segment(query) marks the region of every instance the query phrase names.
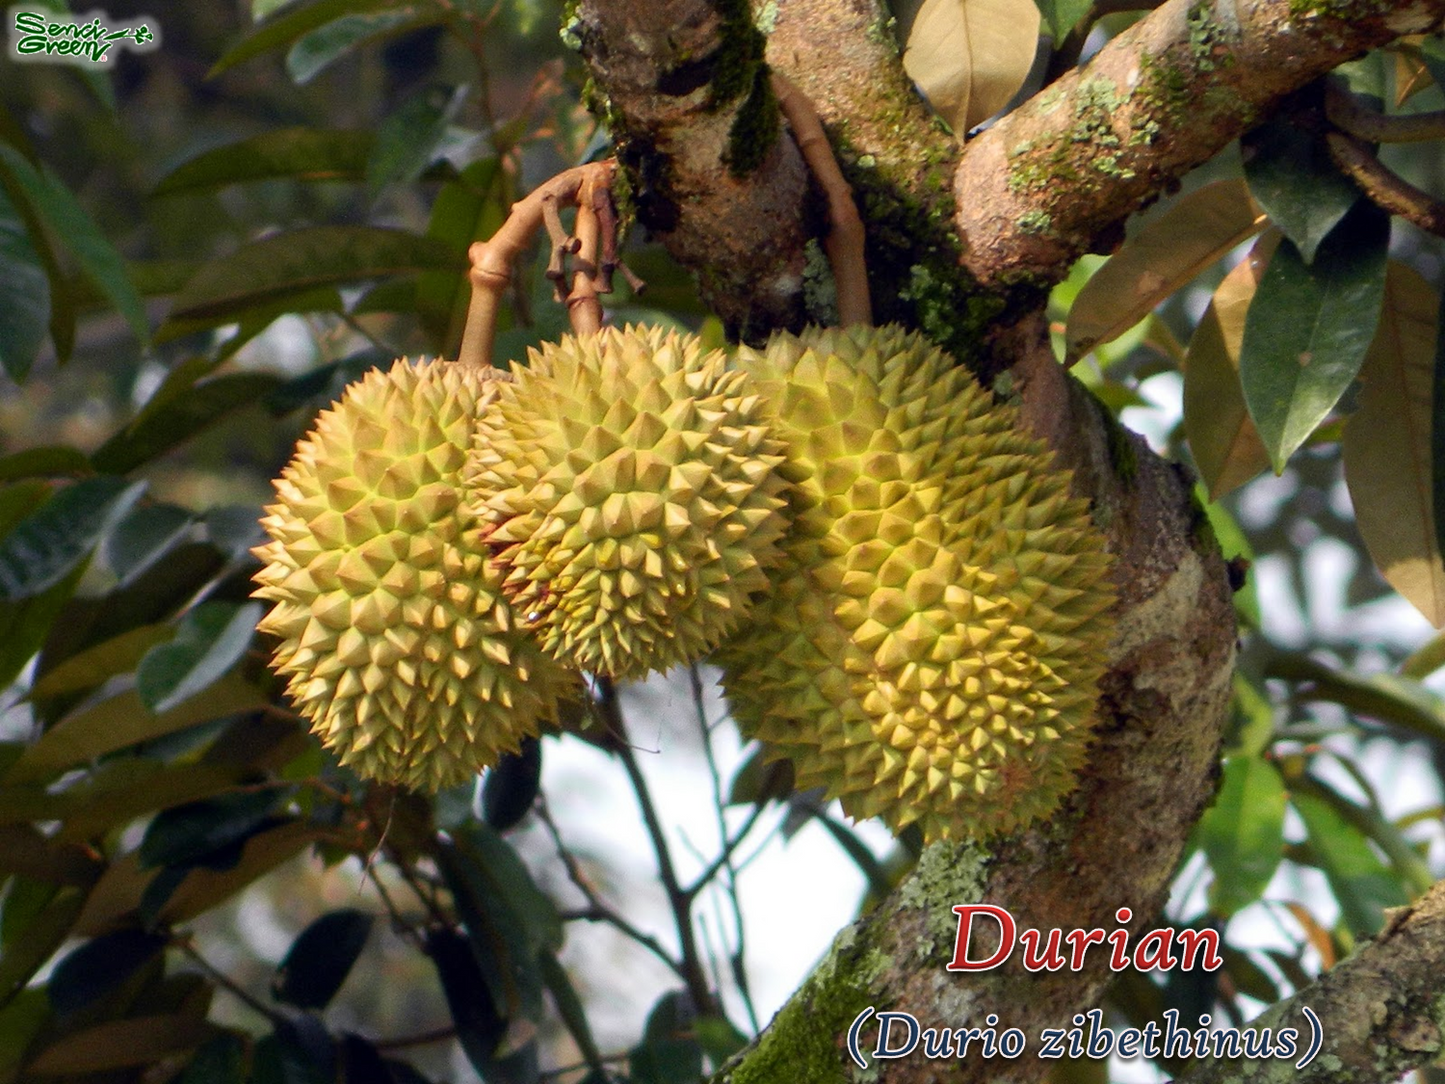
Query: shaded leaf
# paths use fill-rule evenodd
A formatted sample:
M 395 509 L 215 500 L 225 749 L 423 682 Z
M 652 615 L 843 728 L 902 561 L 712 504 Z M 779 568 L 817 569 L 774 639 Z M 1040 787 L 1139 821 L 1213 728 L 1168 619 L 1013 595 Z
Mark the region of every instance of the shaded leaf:
M 121 587 L 131 583 L 184 538 L 193 522 L 193 517 L 187 509 L 171 504 L 139 504 L 119 520 L 104 542 L 103 551 L 107 564 L 116 575 Z
M 952 127 L 960 141 L 966 132 L 1002 109 L 1022 85 L 1034 62 L 1041 14 L 1032 0 L 923 0 L 916 4 L 910 1 L 897 12 L 905 41 L 903 60 L 905 70 L 935 111 Z
M 1318 860 L 1349 928 L 1358 937 L 1368 937 L 1378 932 L 1383 925 L 1385 909 L 1406 905 L 1408 896 L 1399 880 L 1374 852 L 1364 835 L 1327 803 L 1314 796 L 1295 791 L 1291 796 L 1291 803 L 1304 823 L 1311 849 Z
M 482 810 L 484 819 L 489 826 L 498 831 L 506 831 L 520 822 L 531 809 L 540 791 L 542 763 L 542 750 L 540 741 L 535 738 L 524 738 L 517 754 L 505 754 L 487 774 L 482 789 Z
M 444 15 L 432 8 L 427 17 L 418 17 L 419 7 L 407 6 L 368 14 L 349 13 L 307 33 L 293 44 L 287 55 L 286 64 L 288 73 L 296 84 L 305 84 L 332 63 L 362 44 L 388 35 L 402 29 L 444 20 Z
M 231 674 L 214 684 L 206 698 L 190 700 L 158 715 L 146 709 L 136 690 L 127 690 L 93 704 L 87 704 L 61 720 L 28 749 L 5 776 L 5 783 L 21 782 L 81 764 L 106 753 L 175 732 L 196 724 L 267 706 L 270 698 L 238 674 Z
M 71 934 L 87 899 L 86 890 L 66 886 L 48 898 L 42 908 L 27 917 L 28 921 L 12 932 L 9 928 L 10 904 L 8 898 L 6 905 L 7 932 L 4 955 L 0 955 L 0 1006 L 6 1004 L 34 975 Z
M 311 31 L 347 14 L 389 7 L 396 0 L 321 0 L 314 2 L 287 5 L 287 10 L 254 28 L 223 54 L 207 75 L 210 79 L 239 63 L 283 46 L 287 46 Z
M 1342 818 L 1376 844 L 1388 859 L 1395 873 L 1412 898 L 1426 892 L 1435 881 L 1424 858 L 1404 836 L 1396 825 L 1385 819 L 1367 785 L 1370 805 L 1359 805 L 1342 795 L 1331 786 L 1312 776 L 1305 776 L 1291 780 L 1291 791 L 1306 793 L 1326 803 Z M 1340 759 L 1341 766 L 1346 767 L 1358 782 L 1365 783 L 1359 776 L 1357 766 Z
M 1356 376 L 1374 336 L 1384 292 L 1389 216 L 1371 205 L 1362 205 L 1338 226 L 1321 246 L 1313 265 L 1307 265 L 1296 247 L 1282 241 L 1264 274 L 1247 314 L 1240 356 L 1240 372 L 1245 398 L 1276 472 L 1328 414 Z
M 137 688 L 144 703 L 155 713 L 166 712 L 208 688 L 232 668 L 243 657 L 265 608 L 259 602 L 251 602 L 241 605 L 219 602 L 205 602 L 186 613 L 173 640 L 152 647 L 141 661 L 137 671 Z
M 17 383 L 23 381 L 46 335 L 50 314 L 50 285 L 45 266 L 35 248 L 23 221 L 0 187 L 0 281 L 6 284 L 0 292 L 0 366 Z
M 1438 634 L 1406 658 L 1400 665 L 1399 672 L 1402 677 L 1420 681 L 1432 674 L 1445 665 L 1445 634 Z
M 441 187 L 433 204 L 426 234 L 450 245 L 463 259 L 470 243 L 492 236 L 506 218 L 512 199 L 512 181 L 496 157 L 470 163 L 458 176 Z M 451 352 L 459 344 L 472 288 L 463 265 L 452 270 L 423 272 L 417 279 L 413 307 L 440 350 Z
M 1223 780 L 1214 804 L 1206 811 L 1197 828 L 1200 845 L 1207 856 L 1215 876 L 1208 893 L 1212 910 L 1226 918 L 1259 898 L 1273 876 L 1283 855 L 1286 792 L 1283 780 L 1272 764 L 1258 756 L 1234 756 L 1224 763 Z
M 64 579 L 39 595 L 18 601 L 0 601 L 0 688 L 8 686 L 41 648 L 51 634 L 58 618 L 64 611 L 85 569 L 82 562 Z
M 451 247 L 433 238 L 421 237 L 402 230 L 367 226 L 319 226 L 290 230 L 244 245 L 228 256 L 207 264 L 175 299 L 172 316 L 194 318 L 230 315 L 262 302 L 280 299 L 301 290 L 437 269 L 454 269 L 465 264 Z
M 14 526 L 0 541 L 0 599 L 23 599 L 33 597 L 57 584 L 83 562 L 114 523 L 128 510 L 145 489 L 145 482 L 130 483 L 115 477 L 87 478 L 56 489 L 47 502 Z
M 308 925 L 298 936 L 278 968 L 272 987 L 274 996 L 279 1000 L 303 1009 L 321 1009 L 326 1007 L 342 986 L 365 945 L 373 923 L 373 915 L 354 909 L 340 909 L 321 916 Z
M 794 778 L 791 761 L 785 758 L 768 760 L 768 748 L 759 745 L 738 769 L 731 783 L 727 800 L 729 805 L 762 803 L 785 798 L 794 790 Z
M 214 1026 L 187 1014 L 169 1014 L 107 1021 L 66 1036 L 39 1054 L 26 1069 L 36 1075 L 74 1075 L 151 1064 L 166 1056 L 193 1049 L 211 1037 L 216 1030 Z
M 176 1079 L 175 1084 L 245 1084 L 245 1045 L 239 1036 L 228 1032 L 216 1036 L 201 1046 L 196 1052 L 180 1076 Z
M 0 1083 L 9 1084 L 17 1078 L 18 1071 L 30 1046 L 51 1015 L 43 989 L 33 988 L 23 991 L 0 1011 Z
M 408 97 L 380 124 L 366 167 L 367 192 L 373 199 L 389 184 L 414 181 L 438 155 L 449 126 L 467 100 L 469 89 L 465 86 L 453 88 L 431 86 L 422 88 Z
M 680 990 L 663 994 L 650 1011 L 644 1031 L 642 1042 L 629 1053 L 631 1079 L 638 1084 L 694 1084 L 703 1077 L 703 1049 L 697 1039 L 694 1027 L 696 1013 L 688 995 Z
M 1312 264 L 1322 242 L 1361 198 L 1358 187 L 1341 173 L 1334 164 L 1322 137 L 1285 115 L 1277 115 L 1242 138 L 1244 171 L 1251 193 L 1293 245 L 1305 264 Z
M 122 929 L 90 940 L 70 952 L 57 963 L 46 986 L 53 1010 L 62 1015 L 74 1013 L 118 988 L 166 946 L 166 937 L 136 929 Z
M 124 262 L 82 205 L 62 182 L 46 169 L 37 167 L 14 147 L 0 141 L 0 171 L 8 175 L 28 200 L 34 212 L 70 252 L 85 274 L 122 315 L 143 343 L 148 339 L 148 325 L 143 304 L 130 279 Z
M 31 448 L 0 458 L 0 483 L 18 479 L 44 477 L 78 477 L 91 473 L 90 459 L 78 450 L 69 446 L 56 445 Z
M 284 383 L 280 378 L 266 373 L 243 372 L 228 374 L 190 386 L 186 391 L 153 410 L 148 408 L 127 427 L 118 432 L 93 453 L 91 459 L 97 470 L 118 473 L 125 473 L 154 459 L 189 439 L 237 410 L 263 400 Z
M 583 1003 L 565 970 L 552 952 L 544 951 L 539 958 L 541 975 L 561 1019 L 589 1067 L 595 1071 L 603 1071 L 602 1055 L 591 1032 Z
M 1270 458 L 1246 405 L 1238 371 L 1247 313 L 1259 282 L 1280 238 L 1273 230 L 1258 241 L 1244 260 L 1225 276 L 1191 337 L 1184 364 L 1184 426 L 1192 453 L 1211 500 L 1216 501 L 1268 467 Z
M 1070 308 L 1066 332 L 1067 360 L 1076 360 L 1099 343 L 1107 343 L 1142 321 L 1160 303 L 1265 226 L 1265 214 L 1253 203 L 1242 180 L 1224 180 L 1207 185 L 1183 198 L 1127 240 L 1089 280 Z
M 1445 508 L 1445 463 L 1439 462 L 1437 444 L 1444 426 L 1434 406 L 1445 369 L 1445 350 L 1440 349 L 1437 325 L 1438 295 L 1418 273 L 1393 260 L 1387 267 L 1385 292 L 1379 325 L 1359 375 L 1363 383 L 1357 411 L 1347 422 L 1342 443 L 1344 470 L 1361 536 L 1382 576 L 1436 626 L 1445 625 L 1445 576 L 1439 519 Z
M 160 195 L 267 179 L 288 178 L 305 181 L 339 180 L 356 181 L 363 179 L 375 139 L 373 132 L 361 130 L 321 130 L 298 127 L 265 132 L 250 138 L 206 151 L 183 163 L 164 177 L 155 187 L 153 194 Z
M 1266 677 L 1276 677 L 1304 684 L 1294 694 L 1303 701 L 1320 700 L 1339 704 L 1358 714 L 1395 724 L 1437 743 L 1445 743 L 1445 700 L 1418 682 L 1387 673 L 1359 675 L 1333 669 L 1304 655 L 1286 654 L 1271 659 L 1266 672 Z
M 256 834 L 270 819 L 285 791 L 271 788 L 224 795 L 164 810 L 151 821 L 137 851 L 142 868 L 203 865 L 213 869 L 229 869 L 240 855 L 236 847 Z M 220 863 L 209 861 L 218 852 L 226 852 L 227 861 Z
M 506 1030 L 506 1020 L 501 1014 L 475 956 L 469 939 L 452 929 L 437 929 L 427 935 L 426 951 L 436 968 L 459 1041 L 469 1061 L 484 1076 L 493 1059 L 497 1046 Z
M 55 884 L 67 884 L 85 887 L 93 883 L 104 863 L 89 850 L 75 844 L 67 844 L 42 833 L 31 824 L 0 825 L 0 882 L 13 875 Z

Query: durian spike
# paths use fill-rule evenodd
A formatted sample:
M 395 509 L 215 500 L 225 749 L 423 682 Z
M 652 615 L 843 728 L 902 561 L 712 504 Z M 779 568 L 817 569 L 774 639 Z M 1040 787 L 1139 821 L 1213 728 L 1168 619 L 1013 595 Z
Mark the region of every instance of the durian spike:
M 840 325 L 844 327 L 856 324 L 872 326 L 872 312 L 864 252 L 865 232 L 854 199 L 823 130 L 821 122 L 808 97 L 784 76 L 774 71 L 771 75 L 773 91 L 807 166 L 827 198 L 829 231 L 823 243 L 835 281 Z
M 490 368 L 498 312 L 516 260 L 529 244 L 550 211 L 555 214 L 557 205 L 576 202 L 585 189 L 590 209 L 595 191 L 609 191 L 616 168 L 616 160 L 606 160 L 570 169 L 550 179 L 513 206 L 506 221 L 489 240 L 474 243 L 470 248 L 472 295 L 457 363 L 480 368 Z

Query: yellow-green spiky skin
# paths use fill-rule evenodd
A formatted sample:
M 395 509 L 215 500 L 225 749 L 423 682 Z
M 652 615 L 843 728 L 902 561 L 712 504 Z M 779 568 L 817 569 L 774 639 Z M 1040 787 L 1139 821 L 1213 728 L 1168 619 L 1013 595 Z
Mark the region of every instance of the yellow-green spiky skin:
M 782 453 L 765 420 L 767 412 L 746 375 L 729 369 L 722 351 L 704 352 L 696 337 L 663 330 L 628 327 L 545 345 L 500 393 L 480 424 L 467 482 L 478 492 L 476 511 L 492 527 L 485 541 L 494 549 L 515 609 L 553 657 L 589 672 L 630 679 L 699 659 L 737 626 L 753 593 L 766 588 L 765 570 L 780 560 L 785 481 L 778 471 Z
M 1084 758 L 1110 631 L 1109 559 L 1102 538 L 1042 443 L 1020 432 L 1015 410 L 993 401 L 954 361 L 919 336 L 894 327 L 777 335 L 763 352 L 743 348 L 737 360 L 776 409 L 775 429 L 787 447 L 794 516 L 786 557 L 747 624 L 717 653 L 730 703 L 743 731 L 793 761 L 798 787 L 823 786 L 854 818 L 880 816 L 895 830 L 916 822 L 927 839 L 982 838 L 1020 828 L 1049 815 L 1071 788 Z
M 256 596 L 276 603 L 259 627 L 280 637 L 273 666 L 287 678 L 289 696 L 327 746 L 362 777 L 433 791 L 468 780 L 554 716 L 558 699 L 574 681 L 517 628 L 497 578 L 487 567 L 485 554 L 465 547 L 462 539 L 477 526 L 461 497 L 460 479 L 476 418 L 503 382 L 482 371 L 439 361 L 414 365 L 402 358 L 387 371 L 376 369 L 348 387 L 339 402 L 320 416 L 275 485 L 277 499 L 261 522 L 272 540 L 254 550 L 265 566 L 256 576 Z

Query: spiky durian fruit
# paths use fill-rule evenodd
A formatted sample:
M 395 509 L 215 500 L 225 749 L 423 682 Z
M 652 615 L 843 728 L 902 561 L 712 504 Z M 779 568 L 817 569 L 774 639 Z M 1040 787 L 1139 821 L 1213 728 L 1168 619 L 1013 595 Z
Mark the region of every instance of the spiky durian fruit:
M 461 496 L 460 477 L 478 414 L 503 383 L 494 373 L 439 361 L 417 364 L 401 358 L 388 371 L 372 370 L 320 416 L 275 484 L 277 499 L 261 522 L 272 540 L 253 551 L 264 562 L 255 596 L 276 602 L 259 627 L 282 638 L 273 665 L 288 678 L 288 693 L 325 744 L 361 775 L 429 791 L 464 781 L 536 732 L 574 681 L 518 628 L 484 553 L 467 548 L 462 539 L 476 525 Z
M 763 353 L 743 348 L 737 361 L 777 410 L 776 430 L 787 446 L 794 519 L 785 559 L 747 624 L 718 653 L 730 702 L 745 732 L 792 759 L 799 787 L 824 786 L 853 817 L 881 816 L 896 830 L 917 821 L 927 839 L 982 837 L 1020 827 L 1049 814 L 1070 788 L 1084 755 L 1110 628 L 1104 614 L 1112 600 L 1104 542 L 1042 444 L 1018 430 L 1016 411 L 997 403 L 945 354 L 915 334 L 894 327 L 775 336 Z
M 785 528 L 780 446 L 767 427 L 764 408 L 745 374 L 728 370 L 722 351 L 704 352 L 696 338 L 669 331 L 628 327 L 545 345 L 502 389 L 479 426 L 466 481 L 478 491 L 475 510 L 492 528 L 483 535 L 495 552 L 514 608 L 553 657 L 591 672 L 629 679 L 700 658 L 738 624 L 753 593 L 766 587 L 765 570 L 779 560 L 778 542 Z

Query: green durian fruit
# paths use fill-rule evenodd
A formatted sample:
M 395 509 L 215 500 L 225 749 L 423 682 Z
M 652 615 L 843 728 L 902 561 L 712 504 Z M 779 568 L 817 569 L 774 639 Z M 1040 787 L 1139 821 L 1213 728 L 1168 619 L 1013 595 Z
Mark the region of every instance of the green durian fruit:
M 1083 501 L 1068 496 L 1069 474 L 1054 467 L 1045 445 L 1020 431 L 1015 410 L 995 402 L 951 358 L 916 334 L 885 326 L 776 335 L 763 351 L 741 348 L 737 362 L 776 411 L 775 430 L 786 445 L 793 521 L 785 559 L 756 599 L 752 618 L 718 652 L 730 705 L 744 732 L 792 759 L 799 788 L 822 786 L 854 817 L 881 816 L 895 831 L 916 821 L 927 839 L 976 838 L 1017 829 L 1048 815 L 1073 786 L 1086 749 L 1110 631 L 1110 558 Z
M 765 421 L 766 411 L 746 375 L 729 369 L 722 351 L 704 352 L 696 337 L 665 330 L 630 327 L 544 345 L 483 415 L 466 480 L 478 495 L 474 503 L 514 608 L 552 657 L 592 673 L 630 679 L 699 659 L 740 623 L 752 594 L 766 588 L 765 570 L 780 559 L 785 483 L 779 472 L 780 447 Z
M 273 666 L 288 679 L 288 693 L 314 730 L 359 775 L 418 789 L 435 790 L 464 781 L 512 751 L 555 715 L 559 698 L 572 690 L 576 679 L 541 652 L 519 628 L 485 555 L 462 541 L 477 526 L 461 495 L 460 478 L 477 416 L 505 383 L 492 372 L 437 361 L 415 365 L 401 358 L 388 371 L 372 370 L 320 416 L 275 484 L 277 499 L 261 522 L 272 540 L 254 549 L 263 564 L 255 595 L 276 603 L 259 628 L 280 637 Z

